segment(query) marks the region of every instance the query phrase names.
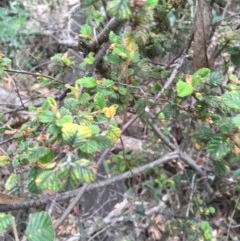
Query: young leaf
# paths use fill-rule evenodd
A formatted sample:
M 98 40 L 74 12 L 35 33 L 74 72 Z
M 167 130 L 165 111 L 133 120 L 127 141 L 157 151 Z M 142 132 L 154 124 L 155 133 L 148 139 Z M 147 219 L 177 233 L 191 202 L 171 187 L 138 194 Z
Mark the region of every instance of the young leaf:
M 185 97 L 189 96 L 193 93 L 193 89 L 192 85 L 191 85 L 187 83 L 182 81 L 178 81 L 177 84 L 177 95 L 180 97 Z
M 61 127 L 65 124 L 68 123 L 72 123 L 73 121 L 73 119 L 71 115 L 66 115 L 61 118 L 62 119 L 56 120 L 56 125 L 60 127 Z
M 55 113 L 49 110 L 45 110 L 39 114 L 38 117 L 40 122 L 44 123 L 48 123 L 52 122 L 56 119 L 55 114 Z
M 97 86 L 97 82 L 96 79 L 95 79 L 92 77 L 86 77 L 79 79 L 76 81 L 78 85 L 79 84 L 81 86 L 83 86 L 85 88 L 93 88 Z
M 80 30 L 81 36 L 82 34 L 84 38 L 85 37 L 91 36 L 92 32 L 92 27 L 90 25 L 84 24 L 85 25 L 82 25 Z
M 106 101 L 104 96 L 100 93 L 96 93 L 96 95 L 94 97 L 94 101 L 96 108 L 101 110 L 102 109 L 106 106 Z
M 11 215 L 3 213 L 0 213 L 0 233 L 2 233 L 9 227 L 12 222 L 13 218 Z
M 44 240 L 49 241 L 53 241 L 55 236 L 54 229 L 52 224 L 50 215 L 46 212 L 44 212 L 34 213 L 28 224 L 26 231 L 26 235 L 29 241 L 42 241 Z

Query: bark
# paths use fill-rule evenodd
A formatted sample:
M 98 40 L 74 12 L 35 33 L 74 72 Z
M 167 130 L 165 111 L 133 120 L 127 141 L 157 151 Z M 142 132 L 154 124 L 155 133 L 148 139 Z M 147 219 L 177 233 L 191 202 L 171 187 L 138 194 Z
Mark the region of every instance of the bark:
M 207 67 L 209 67 L 209 63 L 207 55 L 207 42 L 210 32 L 211 25 L 212 19 L 210 2 L 207 0 L 198 0 L 197 2 L 198 4 L 195 17 L 194 40 L 194 46 L 193 51 L 194 49 L 193 58 L 193 71 L 195 71 L 200 68 Z

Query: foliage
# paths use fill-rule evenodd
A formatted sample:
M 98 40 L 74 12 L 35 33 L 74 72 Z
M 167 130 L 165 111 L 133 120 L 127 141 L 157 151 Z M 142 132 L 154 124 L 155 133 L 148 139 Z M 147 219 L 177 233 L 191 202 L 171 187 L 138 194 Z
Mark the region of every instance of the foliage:
M 211 185 L 216 195 L 225 196 L 236 204 L 239 185 L 235 185 L 231 194 L 223 192 L 208 177 L 208 171 L 213 173 L 214 178 L 221 177 L 225 179 L 230 176 L 235 184 L 239 180 L 240 126 L 240 82 L 237 75 L 237 68 L 231 75 L 225 70 L 239 67 L 238 33 L 229 32 L 220 38 L 223 63 L 225 69 L 205 67 L 192 72 L 191 68 L 186 72 L 178 66 L 181 61 L 175 65 L 174 61 L 187 51 L 191 54 L 192 48 L 185 49 L 186 36 L 192 26 L 192 11 L 195 6 L 192 1 L 158 1 L 154 0 L 140 1 L 117 0 L 111 1 L 85 0 L 81 3 L 86 13 L 86 23 L 79 28 L 79 35 L 90 49 L 79 64 L 68 53 L 57 53 L 52 56 L 45 70 L 50 76 L 28 72 L 30 82 L 38 86 L 41 102 L 36 104 L 29 98 L 29 104 L 23 104 L 12 112 L 18 112 L 22 108 L 28 112 L 28 119 L 17 125 L 9 124 L 6 120 L 10 111 L 1 110 L 1 138 L 6 138 L 5 134 L 10 134 L 14 140 L 13 151 L 9 147 L 0 156 L 0 167 L 10 170 L 3 187 L 6 191 L 23 190 L 30 198 L 37 194 L 41 196 L 46 192 L 57 193 L 70 191 L 85 183 L 89 184 L 97 180 L 99 167 L 96 161 L 105 149 L 114 151 L 104 162 L 106 176 L 119 175 L 127 171 L 131 177 L 126 180 L 128 190 L 124 194 L 133 206 L 120 211 L 123 218 L 118 220 L 124 227 L 115 230 L 109 235 L 113 238 L 146 240 L 145 234 L 156 233 L 155 237 L 165 236 L 170 238 L 178 235 L 190 240 L 214 240 L 214 227 L 210 219 L 215 215 L 215 209 L 209 200 L 209 194 L 205 193 L 205 183 Z M 0 8 L 3 30 L 0 34 L 0 43 L 5 49 L 10 39 L 14 40 L 10 50 L 18 47 L 20 36 L 14 30 L 24 29 L 28 14 L 19 6 L 12 3 L 9 8 Z M 35 212 L 29 220 L 25 233 L 29 241 L 54 240 L 55 234 L 50 215 L 46 212 L 30 211 Z M 130 151 L 121 144 L 122 126 L 127 122 L 129 112 L 134 112 L 144 127 L 144 131 L 137 130 L 134 137 L 144 143 L 136 152 L 131 145 Z M 97 31 L 101 32 L 110 17 L 118 18 L 119 23 L 116 29 L 110 29 L 106 43 L 108 47 L 100 62 L 96 63 L 103 46 L 98 42 Z M 150 214 L 149 209 L 161 202 L 165 203 L 165 208 L 175 212 L 164 224 L 153 225 L 155 213 Z M 135 168 L 144 168 L 170 151 L 170 150 L 178 153 L 179 157 L 138 175 L 131 171 Z M 12 54 L 0 54 L 0 76 L 3 82 L 10 78 L 9 68 Z M 12 215 L 0 214 L 0 233 L 5 231 L 11 226 Z M 94 222 L 86 222 L 86 226 L 93 225 L 88 229 L 100 233 L 98 229 L 106 219 L 97 222 L 94 218 Z M 18 98 L 28 95 L 13 81 Z M 77 70 L 81 71 L 76 74 L 73 81 L 65 82 L 65 77 Z M 129 234 L 130 224 L 139 232 Z M 170 88 L 166 85 L 177 72 L 170 84 Z M 121 143 L 120 151 L 115 147 Z M 186 159 L 194 160 L 191 165 Z M 47 95 L 40 92 L 47 89 Z M 144 219 L 148 224 L 142 227 Z M 181 158 L 184 153 L 188 158 Z M 12 11 L 15 15 L 10 18 Z

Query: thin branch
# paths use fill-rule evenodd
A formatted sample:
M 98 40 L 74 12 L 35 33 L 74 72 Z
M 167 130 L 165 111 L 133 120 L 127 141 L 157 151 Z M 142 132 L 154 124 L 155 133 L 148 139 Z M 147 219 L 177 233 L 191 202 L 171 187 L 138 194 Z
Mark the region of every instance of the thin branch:
M 194 29 L 192 29 L 190 34 L 187 40 L 186 45 L 179 59 L 177 64 L 176 65 L 167 81 L 165 83 L 163 87 L 160 91 L 156 96 L 155 99 L 156 99 L 160 98 L 162 94 L 163 94 L 166 89 L 168 89 L 173 82 L 175 78 L 179 72 L 180 69 L 183 63 L 187 53 L 191 45 L 193 38 Z
M 55 230 L 56 229 L 59 227 L 69 214 L 71 212 L 75 205 L 77 205 L 77 204 L 82 196 L 85 192 L 87 190 L 88 184 L 84 184 L 80 189 L 79 192 L 76 197 L 72 200 L 70 204 L 58 220 L 54 226 Z
M 85 191 L 95 190 L 101 188 L 105 187 L 114 183 L 118 181 L 121 181 L 134 176 L 135 175 L 140 174 L 162 164 L 177 158 L 179 158 L 179 156 L 178 152 L 171 152 L 156 160 L 145 165 L 136 168 L 119 175 L 107 179 L 102 181 L 93 183 L 88 185 L 87 186 Z M 76 196 L 77 195 L 83 190 L 82 187 L 77 189 L 76 189 L 62 193 L 46 196 L 39 196 L 36 200 L 32 200 L 18 203 L 13 205 L 9 204 L 10 205 L 0 205 L 0 212 L 5 212 L 7 211 L 23 209 L 33 207 L 40 206 L 48 203 L 55 198 L 57 202 L 58 201 L 66 200 Z
M 26 71 L 20 70 L 8 69 L 4 69 L 5 72 L 14 73 L 29 75 L 36 77 L 42 77 L 50 79 L 55 81 L 58 82 L 62 83 L 62 82 L 53 77 L 43 74 L 39 74 Z

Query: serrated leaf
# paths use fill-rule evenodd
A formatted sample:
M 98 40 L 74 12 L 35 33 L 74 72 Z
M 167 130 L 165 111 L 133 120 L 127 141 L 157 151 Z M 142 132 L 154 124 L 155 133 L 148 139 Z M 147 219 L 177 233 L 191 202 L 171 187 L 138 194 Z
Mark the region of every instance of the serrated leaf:
M 50 190 L 55 192 L 59 192 L 60 191 L 62 187 L 61 182 L 56 173 L 57 172 L 51 171 L 44 171 L 40 173 L 35 180 L 36 185 L 42 190 Z
M 66 169 L 62 172 L 62 177 L 67 180 L 66 181 L 65 185 L 65 189 L 71 189 L 75 188 L 81 183 L 90 183 L 96 180 L 96 164 L 85 159 L 80 159 L 80 160 L 73 162 L 70 167 Z
M 55 113 L 49 110 L 45 110 L 39 114 L 38 117 L 40 122 L 44 123 L 48 123 L 52 122 L 56 119 L 55 114 Z
M 103 109 L 106 105 L 106 101 L 104 96 L 100 93 L 96 93 L 96 95 L 94 97 L 94 101 L 95 105 L 97 108 L 98 109 Z
M 192 85 L 191 85 L 187 83 L 182 81 L 178 81 L 177 84 L 177 95 L 180 97 L 185 97 L 189 96 L 193 93 L 193 89 Z
M 81 151 L 85 153 L 92 154 L 96 153 L 97 150 L 98 152 L 99 148 L 98 143 L 96 141 L 92 140 L 88 140 L 88 141 L 81 144 L 80 149 Z
M 32 215 L 32 217 L 29 222 L 26 231 L 26 235 L 29 241 L 42 241 L 44 240 L 49 241 L 53 241 L 55 236 L 54 229 L 52 224 L 50 215 L 46 212 L 40 212 Z
M 70 146 L 75 147 L 79 146 L 81 142 L 91 137 L 92 133 L 91 129 L 89 127 L 82 125 L 78 125 L 74 123 L 67 123 L 63 125 L 62 130 L 62 136 L 64 141 Z
M 3 213 L 0 213 L 0 233 L 2 233 L 7 229 L 8 229 L 11 224 L 13 220 L 13 217 L 11 215 Z
M 86 77 L 79 79 L 75 82 L 81 86 L 83 86 L 85 88 L 93 88 L 97 86 L 97 82 L 95 78 L 91 77 Z
M 227 92 L 222 96 L 222 100 L 225 105 L 230 108 L 233 109 L 239 110 L 240 108 L 240 93 L 238 92 Z
M 115 144 L 121 135 L 121 129 L 115 126 L 111 126 L 109 130 L 106 132 L 106 136 L 111 140 L 112 144 Z
M 78 101 L 76 99 L 72 98 L 65 98 L 64 101 L 64 107 L 72 112 L 75 112 L 77 109 L 78 105 Z
M 212 86 L 220 86 L 222 84 L 223 80 L 224 80 L 222 75 L 220 73 L 216 72 L 212 72 L 209 79 L 208 83 Z
M 88 103 L 89 99 L 90 99 L 90 95 L 88 93 L 84 93 L 80 96 L 79 101 L 80 104 L 84 104 Z
M 5 189 L 7 190 L 11 190 L 17 186 L 19 184 L 20 180 L 20 175 L 16 173 L 11 173 L 7 180 L 5 184 Z
M 110 15 L 115 17 L 119 19 L 120 20 L 124 20 L 130 17 L 131 13 L 130 6 L 130 4 L 128 0 L 116 0 L 112 1 L 109 1 L 107 7 L 107 9 Z
M 56 120 L 56 125 L 60 127 L 61 127 L 65 124 L 68 123 L 72 123 L 73 121 L 73 119 L 71 115 L 66 115 L 61 118 L 62 119 Z
M 112 142 L 111 141 L 108 137 L 101 135 L 97 136 L 96 136 L 92 138 L 94 140 L 98 143 L 99 149 L 106 149 L 112 146 Z
M 208 144 L 207 145 L 207 150 L 210 154 L 213 159 L 218 160 L 222 158 L 227 155 L 231 151 L 232 147 L 232 146 L 229 140 L 222 137 L 217 136 L 213 138 L 212 138 Z

